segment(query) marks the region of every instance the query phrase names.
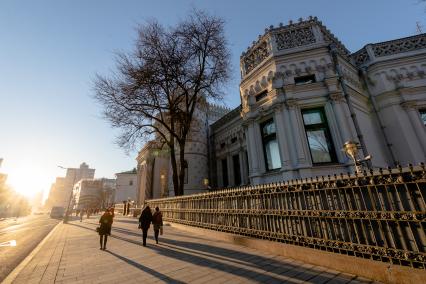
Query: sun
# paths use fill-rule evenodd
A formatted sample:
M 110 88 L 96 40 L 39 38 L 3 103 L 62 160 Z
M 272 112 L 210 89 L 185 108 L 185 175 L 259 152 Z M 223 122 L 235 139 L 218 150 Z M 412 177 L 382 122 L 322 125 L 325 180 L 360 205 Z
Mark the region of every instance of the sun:
M 4 171 L 8 174 L 7 182 L 14 190 L 23 195 L 27 197 L 32 197 L 36 194 L 41 191 L 45 191 L 46 192 L 49 188 L 49 184 L 53 182 L 52 177 L 43 169 L 38 165 L 30 163 L 23 163 L 21 164 L 16 164 L 10 167 L 9 167 L 8 171 Z

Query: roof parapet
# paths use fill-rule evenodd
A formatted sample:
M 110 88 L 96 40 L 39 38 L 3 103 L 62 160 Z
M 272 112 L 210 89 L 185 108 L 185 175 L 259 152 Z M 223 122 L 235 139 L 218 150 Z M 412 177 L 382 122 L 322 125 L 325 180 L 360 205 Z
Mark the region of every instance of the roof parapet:
M 333 33 L 329 30 L 315 17 L 310 16 L 308 19 L 304 20 L 299 18 L 298 22 L 289 21 L 288 25 L 280 23 L 278 27 L 271 26 L 265 29 L 265 33 L 263 35 L 259 35 L 257 41 L 253 41 L 252 45 L 247 48 L 247 51 L 241 54 L 240 61 L 242 77 L 246 76 L 262 62 L 270 56 L 284 52 L 293 51 L 303 46 L 307 46 L 322 43 L 334 43 L 336 46 L 340 54 L 346 57 L 350 54 L 349 50 L 335 37 Z

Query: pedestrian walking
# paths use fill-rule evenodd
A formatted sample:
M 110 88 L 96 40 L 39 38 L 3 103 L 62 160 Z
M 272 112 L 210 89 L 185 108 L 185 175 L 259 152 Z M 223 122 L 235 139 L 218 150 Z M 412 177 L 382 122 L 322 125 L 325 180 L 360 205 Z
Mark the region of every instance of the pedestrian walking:
M 152 221 L 152 214 L 151 210 L 149 206 L 146 206 L 144 210 L 142 212 L 139 219 L 139 228 L 142 229 L 143 246 L 146 246 L 146 240 L 148 232 L 148 230 Z
M 163 225 L 162 214 L 159 209 L 159 207 L 156 207 L 152 218 L 154 219 L 152 221 L 154 229 L 154 234 L 157 245 L 158 243 L 158 239 L 160 231 L 161 230 Z
M 109 211 L 110 210 L 106 209 L 104 214 L 101 217 L 99 221 L 100 225 L 98 232 L 99 232 L 100 238 L 100 249 L 105 251 L 107 242 L 108 235 L 112 234 L 111 233 L 111 229 L 113 221 L 113 217 Z
M 84 210 L 81 210 L 80 213 L 80 222 L 82 222 L 84 213 Z

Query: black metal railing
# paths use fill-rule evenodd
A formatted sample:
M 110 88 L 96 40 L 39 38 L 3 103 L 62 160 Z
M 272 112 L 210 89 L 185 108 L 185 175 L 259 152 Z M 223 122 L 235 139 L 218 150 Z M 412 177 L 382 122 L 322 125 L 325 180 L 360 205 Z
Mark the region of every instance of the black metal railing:
M 301 246 L 417 268 L 426 269 L 426 170 L 423 162 L 420 166 L 373 171 L 352 175 L 346 174 L 243 187 L 187 196 L 151 200 L 147 202 L 152 208 L 157 206 L 161 208 L 164 220 L 177 223 Z

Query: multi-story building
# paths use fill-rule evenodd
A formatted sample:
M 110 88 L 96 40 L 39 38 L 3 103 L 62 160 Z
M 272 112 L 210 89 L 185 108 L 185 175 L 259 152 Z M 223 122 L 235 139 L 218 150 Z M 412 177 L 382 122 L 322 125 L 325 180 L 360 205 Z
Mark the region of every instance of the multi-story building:
M 56 178 L 56 182 L 52 185 L 50 190 L 48 199 L 46 202 L 46 207 L 49 208 L 53 206 L 59 206 L 67 208 L 72 191 L 75 184 L 82 179 L 94 179 L 95 169 L 91 169 L 87 164 L 83 162 L 79 168 L 67 168 L 66 175 L 65 177 L 60 177 Z
M 96 209 L 100 209 L 107 208 L 114 204 L 113 199 L 115 188 L 115 179 L 110 179 L 103 178 L 99 179 L 82 179 L 76 183 L 74 187 L 73 196 L 73 203 L 72 208 L 79 210 Z
M 114 203 L 121 203 L 129 201 L 137 201 L 137 173 L 136 168 L 132 170 L 119 173 L 116 173 L 116 187 L 114 195 Z
M 426 33 L 409 37 L 367 45 L 353 54 L 315 17 L 269 28 L 241 55 L 240 63 L 241 69 L 240 95 L 241 105 L 217 119 L 207 119 L 208 113 L 202 110 L 197 118 L 200 136 L 195 139 L 190 137 L 186 153 L 188 182 L 185 186 L 185 194 L 206 190 L 206 177 L 213 188 L 265 183 L 298 178 L 305 178 L 354 171 L 353 162 L 342 150 L 344 143 L 350 140 L 359 143 L 361 159 L 372 155 L 365 165 L 372 168 L 411 164 L 426 161 Z M 151 187 L 141 195 L 140 202 L 148 198 L 156 198 L 162 196 L 161 192 L 172 192 L 170 182 L 166 183 L 169 190 L 161 188 L 162 170 L 170 181 L 170 174 L 167 151 L 161 152 L 156 142 L 149 142 L 140 152 L 138 158 L 139 179 L 144 182 L 149 180 Z M 142 170 L 149 160 L 161 159 L 163 167 L 159 169 L 151 162 L 149 172 Z M 194 159 L 193 153 L 206 158 Z

